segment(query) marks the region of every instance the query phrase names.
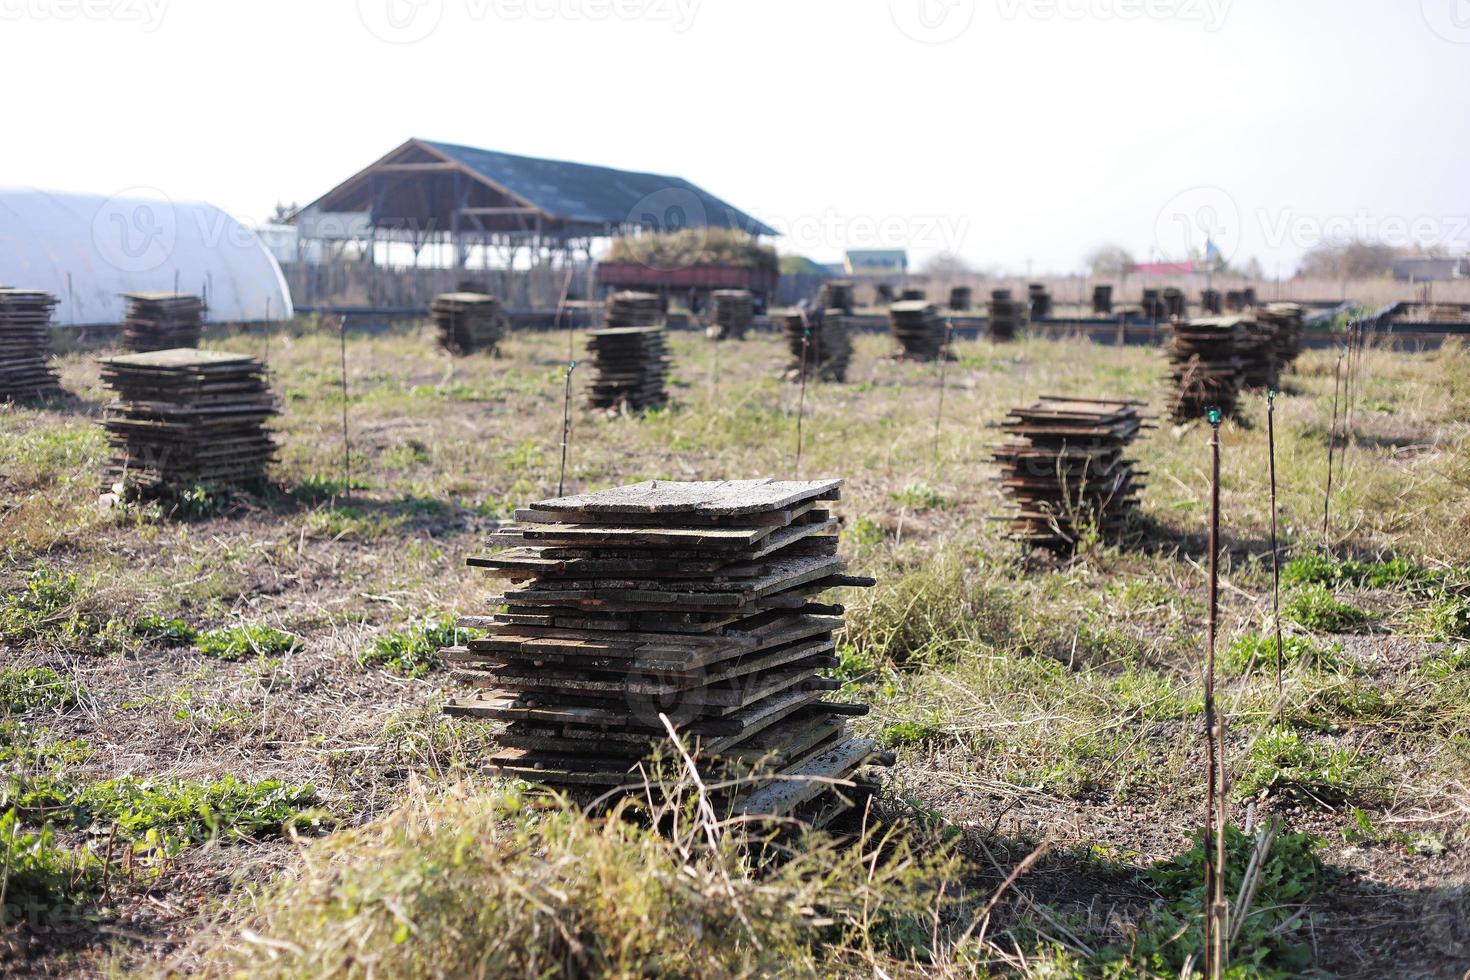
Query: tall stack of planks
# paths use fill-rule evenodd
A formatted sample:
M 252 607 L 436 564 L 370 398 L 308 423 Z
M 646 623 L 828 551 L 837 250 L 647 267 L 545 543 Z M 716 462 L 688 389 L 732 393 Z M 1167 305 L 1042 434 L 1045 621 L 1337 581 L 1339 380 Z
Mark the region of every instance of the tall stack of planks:
M 1010 341 L 1015 339 L 1018 329 L 1025 321 L 1025 308 L 1022 304 L 1014 300 L 1009 289 L 997 289 L 991 291 L 988 312 L 988 336 L 995 341 Z
M 0 287 L 0 401 L 26 401 L 56 397 L 62 394 L 57 377 L 49 364 L 51 353 L 48 333 L 52 311 L 58 300 L 47 292 L 9 287 Z
M 254 487 L 263 484 L 276 447 L 265 423 L 277 412 L 263 366 L 253 356 L 183 348 L 118 356 L 101 362 L 101 377 L 116 394 L 102 421 L 112 453 L 104 478 L 104 490 L 124 496 L 170 497 L 194 487 Z
M 673 726 L 709 786 L 735 781 L 715 794 L 725 814 L 796 816 L 820 824 L 859 800 L 874 787 L 861 770 L 876 754 L 874 743 L 848 733 L 846 718 L 867 712 L 867 705 L 826 699 L 840 684 L 818 674 L 836 664 L 835 636 L 843 627 L 843 607 L 820 601 L 830 588 L 874 584 L 846 574 L 837 550 L 837 523 L 828 509 L 840 496 L 840 480 L 789 482 L 753 480 L 691 483 L 656 481 L 533 503 L 490 540 L 509 549 L 468 562 L 502 579 L 503 588 L 488 601 L 506 611 L 461 618 L 461 625 L 487 632 L 442 654 L 480 694 L 448 705 L 448 713 L 505 722 L 492 763 L 502 774 L 552 784 L 657 793 L 658 760 L 680 763 L 667 729 Z
M 711 294 L 713 322 L 708 332 L 712 339 L 743 340 L 751 325 L 754 317 L 754 298 L 752 293 L 743 289 L 714 290 Z
M 1234 414 L 1243 380 L 1244 364 L 1243 352 L 1247 344 L 1246 318 L 1239 315 L 1179 321 L 1172 324 L 1166 349 L 1169 365 L 1168 377 L 1176 391 L 1172 416 L 1180 421 L 1204 417 L 1210 408 L 1218 408 L 1226 416 Z
M 899 355 L 903 360 L 932 361 L 947 355 L 944 321 L 939 317 L 937 308 L 923 300 L 901 300 L 890 305 L 890 332 L 899 345 Z
M 1140 473 L 1123 453 L 1144 426 L 1143 403 L 1130 400 L 1104 400 L 1047 396 L 1033 405 L 1013 409 L 1001 426 L 1011 438 L 993 451 L 1001 470 L 1003 492 L 1014 502 L 1015 512 L 1009 521 L 1012 535 L 1029 543 L 1064 551 L 1092 532 L 1114 539 L 1122 534 L 1130 513 L 1136 508 Z
M 144 352 L 182 348 L 198 348 L 201 339 L 204 304 L 198 296 L 171 292 L 145 292 L 124 294 L 128 304 L 122 327 L 122 347 L 129 352 Z
M 788 352 L 788 361 L 783 376 L 786 380 L 799 381 L 804 374 L 809 379 L 844 383 L 852 355 L 852 343 L 848 325 L 840 310 L 835 308 L 804 316 L 800 311 L 790 311 L 782 315 L 783 332 Z
M 456 292 L 437 295 L 430 304 L 430 313 L 436 327 L 440 346 L 452 354 L 465 355 L 481 351 L 498 352 L 499 346 L 508 331 L 509 320 L 501 311 L 499 300 L 493 295 L 471 292 Z

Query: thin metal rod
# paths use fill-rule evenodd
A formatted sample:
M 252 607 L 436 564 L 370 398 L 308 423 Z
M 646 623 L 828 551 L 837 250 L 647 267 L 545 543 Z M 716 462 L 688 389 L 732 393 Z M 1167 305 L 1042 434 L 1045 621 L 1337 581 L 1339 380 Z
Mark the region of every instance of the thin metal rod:
M 1329 428 L 1328 465 L 1324 497 L 1322 529 L 1324 549 L 1330 547 L 1328 535 L 1330 506 L 1339 406 L 1340 384 L 1343 362 L 1343 354 L 1340 350 L 1334 373 L 1334 396 L 1331 423 Z
M 343 477 L 342 492 L 344 499 L 350 500 L 352 486 L 350 472 L 350 446 L 348 401 L 349 397 L 347 371 L 347 362 L 345 332 L 345 317 L 338 315 L 340 359 L 340 379 L 342 398 Z
M 1211 500 L 1208 567 L 1209 583 L 1206 658 L 1204 684 L 1204 717 L 1207 737 L 1206 768 L 1207 783 L 1205 829 L 1202 845 L 1206 858 L 1205 867 L 1207 881 L 1204 923 L 1204 970 L 1206 978 L 1218 978 L 1224 973 L 1224 850 L 1225 818 L 1223 792 L 1223 724 L 1219 716 L 1215 696 L 1215 659 L 1218 605 L 1219 500 L 1220 468 L 1219 411 L 1213 409 L 1210 414 L 1211 430 Z
M 1276 395 L 1275 389 L 1269 389 L 1268 394 L 1268 408 L 1267 423 L 1270 488 L 1270 533 L 1273 585 L 1273 620 L 1275 635 L 1277 686 L 1279 695 L 1283 685 L 1283 646 L 1280 615 L 1280 579 L 1278 533 L 1277 483 L 1274 433 L 1274 403 Z
M 793 479 L 799 480 L 803 441 L 803 425 L 805 394 L 807 378 L 808 354 L 811 332 L 806 314 L 804 310 L 801 314 L 803 329 L 799 384 L 799 401 L 796 428 L 796 449 Z
M 940 438 L 946 380 L 946 368 L 953 327 L 952 319 L 947 317 L 945 327 L 945 338 L 940 353 L 939 375 L 938 382 L 939 386 L 934 433 L 934 445 L 933 449 L 934 463 L 937 469 L 939 463 L 940 447 Z
M 572 424 L 570 409 L 572 373 L 577 365 L 574 360 L 569 360 L 565 378 L 564 409 L 561 444 L 560 449 L 560 467 L 557 492 L 557 497 L 563 496 L 565 475 Z

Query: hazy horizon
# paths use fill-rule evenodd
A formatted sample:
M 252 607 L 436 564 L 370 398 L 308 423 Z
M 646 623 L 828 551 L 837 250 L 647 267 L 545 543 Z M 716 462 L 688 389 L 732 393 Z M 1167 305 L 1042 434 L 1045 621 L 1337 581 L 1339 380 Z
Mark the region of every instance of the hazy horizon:
M 1467 250 L 1470 218 L 1463 188 L 1467 138 L 1459 127 L 1470 86 L 1470 11 L 1464 1 L 1297 0 L 865 0 L 857 3 L 708 0 L 364 0 L 328 5 L 151 0 L 0 0 L 10 140 L 0 183 L 103 194 L 154 193 L 207 201 L 256 224 L 279 202 L 308 202 L 411 136 L 685 177 L 786 233 L 778 247 L 829 262 L 851 247 L 907 247 L 916 265 L 937 251 L 954 251 L 979 268 L 1071 274 L 1097 244 L 1117 242 L 1141 260 L 1183 258 L 1209 236 L 1231 262 L 1258 260 L 1266 276 L 1291 273 L 1302 253 L 1326 235 Z

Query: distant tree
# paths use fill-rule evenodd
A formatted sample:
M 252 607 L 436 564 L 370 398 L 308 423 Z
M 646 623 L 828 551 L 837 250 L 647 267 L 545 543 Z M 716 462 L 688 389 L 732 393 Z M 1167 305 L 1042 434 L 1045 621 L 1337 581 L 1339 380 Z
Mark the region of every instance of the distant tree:
M 1322 242 L 1308 251 L 1299 265 L 1298 275 L 1308 278 L 1343 279 L 1359 279 L 1381 277 L 1391 273 L 1393 260 L 1401 256 L 1400 250 L 1385 244 L 1360 240 L 1344 242 Z
M 971 265 L 957 254 L 950 252 L 939 252 L 929 258 L 920 269 L 922 273 L 933 278 L 944 279 L 951 279 L 974 275 L 975 271 Z
M 1112 278 L 1125 277 L 1134 271 L 1136 263 L 1132 255 L 1120 245 L 1109 243 L 1097 247 L 1085 258 L 1091 275 L 1096 278 Z
M 275 206 L 271 219 L 271 223 L 276 224 L 285 223 L 287 217 L 299 209 L 299 205 L 294 201 L 288 205 L 283 202 L 278 202 Z
M 1252 280 L 1261 280 L 1264 273 L 1260 262 L 1257 257 L 1253 256 L 1244 264 L 1240 271 L 1241 275 L 1246 278 Z

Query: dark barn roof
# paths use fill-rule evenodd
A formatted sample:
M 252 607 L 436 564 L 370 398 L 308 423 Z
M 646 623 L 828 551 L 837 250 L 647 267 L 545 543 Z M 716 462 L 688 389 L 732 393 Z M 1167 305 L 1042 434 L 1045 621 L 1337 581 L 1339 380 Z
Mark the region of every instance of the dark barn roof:
M 776 235 L 775 230 L 683 178 L 517 155 L 447 143 L 412 138 L 375 163 L 344 182 L 307 207 L 323 212 L 369 212 L 376 227 L 422 231 L 452 230 L 578 236 L 642 227 L 663 231 L 687 227 L 733 228 L 757 235 Z

